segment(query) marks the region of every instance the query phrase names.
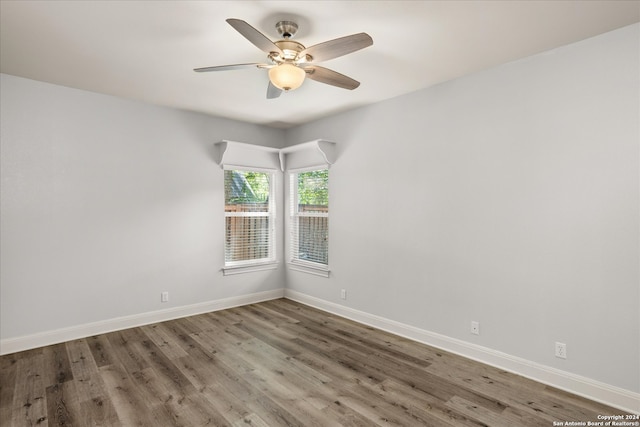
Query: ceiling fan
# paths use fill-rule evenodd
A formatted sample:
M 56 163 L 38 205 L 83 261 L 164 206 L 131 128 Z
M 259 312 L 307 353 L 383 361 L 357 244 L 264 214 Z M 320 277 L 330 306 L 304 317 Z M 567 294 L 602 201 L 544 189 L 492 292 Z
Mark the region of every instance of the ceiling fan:
M 267 98 L 271 99 L 279 97 L 283 91 L 289 91 L 298 88 L 303 82 L 306 77 L 319 82 L 350 90 L 356 89 L 360 85 L 358 81 L 332 70 L 314 64 L 336 58 L 356 51 L 372 45 L 374 40 L 366 33 L 354 34 L 307 47 L 296 41 L 291 40 L 298 29 L 298 25 L 291 21 L 281 21 L 276 24 L 276 29 L 281 36 L 281 40 L 274 42 L 243 20 L 233 18 L 225 20 L 229 24 L 248 40 L 267 54 L 269 63 L 250 63 L 194 68 L 195 72 L 221 71 L 245 68 L 255 67 L 269 70 L 269 83 L 267 91 Z

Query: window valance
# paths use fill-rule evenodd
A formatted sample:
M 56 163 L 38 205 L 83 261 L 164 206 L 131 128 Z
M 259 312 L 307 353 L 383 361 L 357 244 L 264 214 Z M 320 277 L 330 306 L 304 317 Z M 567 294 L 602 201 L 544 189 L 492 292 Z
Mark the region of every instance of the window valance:
M 278 169 L 282 171 L 298 169 L 324 165 L 328 167 L 335 163 L 336 158 L 334 142 L 319 139 L 280 149 L 239 142 L 224 140 L 215 144 L 216 148 L 216 161 L 221 167 L 228 166 L 236 166 L 249 168 Z

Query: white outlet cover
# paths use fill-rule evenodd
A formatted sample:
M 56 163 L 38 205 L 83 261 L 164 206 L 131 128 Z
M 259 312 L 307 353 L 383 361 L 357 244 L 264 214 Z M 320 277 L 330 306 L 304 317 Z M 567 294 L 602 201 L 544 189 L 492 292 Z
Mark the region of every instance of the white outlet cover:
M 480 334 L 479 327 L 479 322 L 475 321 L 472 321 L 471 324 L 471 333 L 474 334 L 478 335 Z
M 558 342 L 556 342 L 555 345 L 555 356 L 559 358 L 566 359 L 567 355 L 566 344 Z

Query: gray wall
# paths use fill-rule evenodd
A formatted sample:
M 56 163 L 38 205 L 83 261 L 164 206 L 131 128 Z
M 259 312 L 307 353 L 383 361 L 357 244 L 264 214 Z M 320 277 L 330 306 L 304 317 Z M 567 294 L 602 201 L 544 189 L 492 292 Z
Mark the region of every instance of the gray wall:
M 640 392 L 639 167 L 639 25 L 633 26 L 401 97 L 295 128 L 287 133 L 288 145 L 320 137 L 337 142 L 339 156 L 330 173 L 330 279 L 325 279 L 288 271 L 287 287 L 292 290 L 390 319 L 631 390 Z M 554 341 L 567 343 L 568 360 L 554 358 Z M 470 335 L 470 321 L 480 321 L 481 336 Z M 340 300 L 340 289 L 347 289 L 348 300 Z
M 639 25 L 634 26 L 394 99 L 284 131 L 148 105 L 4 75 L 1 79 L 0 337 L 6 339 L 167 308 L 158 301 L 161 290 L 171 292 L 170 306 L 181 306 L 285 287 L 302 293 L 630 390 L 640 392 L 639 193 Z M 211 144 L 222 138 L 279 147 L 320 138 L 336 141 L 340 157 L 331 170 L 330 279 L 279 270 L 223 277 L 220 272 L 223 256 L 222 172 L 212 161 Z M 563 361 L 553 356 L 554 340 L 567 343 L 569 358 Z M 481 322 L 481 336 L 469 335 L 470 320 Z M 348 300 L 340 300 L 340 289 L 348 289 Z
M 279 147 L 284 143 L 284 131 L 145 104 L 5 75 L 1 75 L 1 158 L 0 337 L 7 339 L 100 321 L 275 289 L 283 288 L 283 269 L 236 276 L 222 277 L 224 231 L 222 170 L 214 163 L 212 146 L 216 141 L 227 139 Z M 160 304 L 161 291 L 170 291 L 170 303 Z

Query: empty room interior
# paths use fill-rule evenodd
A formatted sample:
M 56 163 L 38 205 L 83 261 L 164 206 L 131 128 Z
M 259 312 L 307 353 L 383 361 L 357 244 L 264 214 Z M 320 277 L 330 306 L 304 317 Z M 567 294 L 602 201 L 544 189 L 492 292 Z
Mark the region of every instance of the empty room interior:
M 640 425 L 640 1 L 7 1 L 0 3 L 0 426 L 47 425 L 228 425 L 471 426 Z

